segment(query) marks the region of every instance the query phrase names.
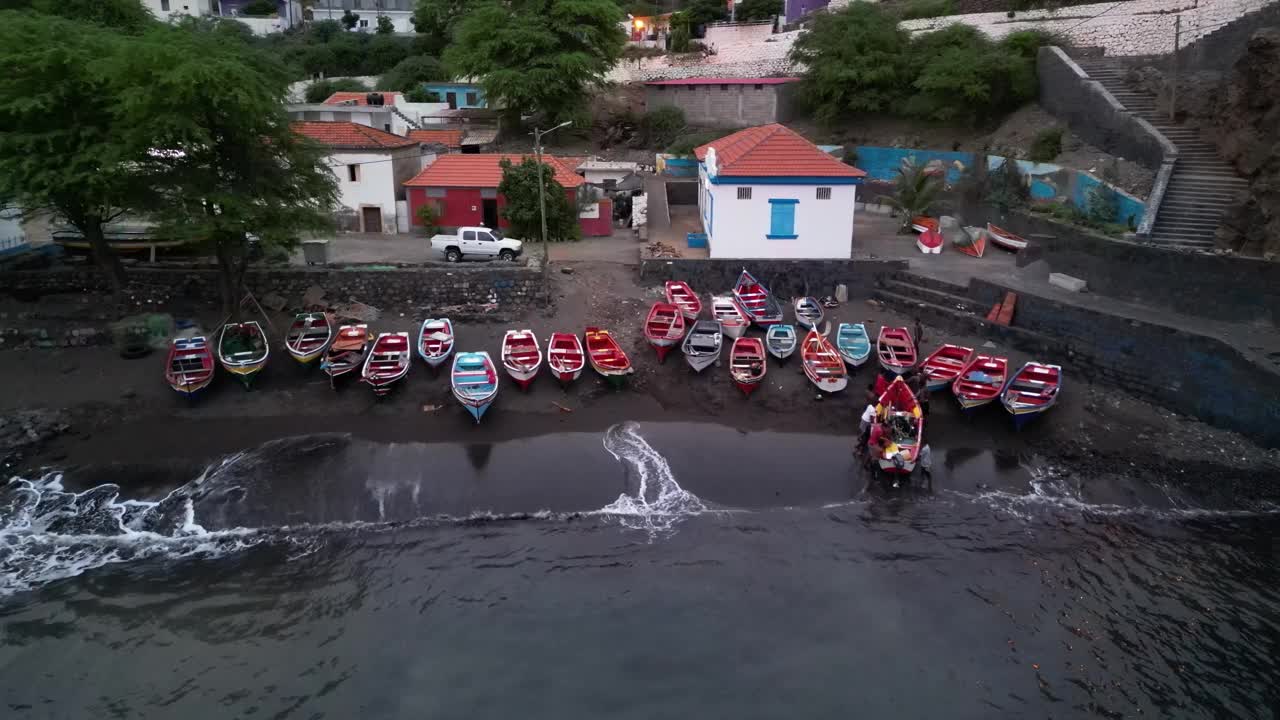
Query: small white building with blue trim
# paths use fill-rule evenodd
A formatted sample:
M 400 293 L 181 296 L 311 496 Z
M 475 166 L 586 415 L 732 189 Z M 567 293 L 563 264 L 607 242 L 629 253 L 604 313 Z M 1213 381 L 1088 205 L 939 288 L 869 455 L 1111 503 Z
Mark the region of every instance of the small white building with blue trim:
M 782 124 L 771 124 L 743 130 L 696 148 L 699 183 L 699 211 L 711 258 L 774 259 L 846 259 L 851 258 L 856 192 L 866 173 L 839 161 Z

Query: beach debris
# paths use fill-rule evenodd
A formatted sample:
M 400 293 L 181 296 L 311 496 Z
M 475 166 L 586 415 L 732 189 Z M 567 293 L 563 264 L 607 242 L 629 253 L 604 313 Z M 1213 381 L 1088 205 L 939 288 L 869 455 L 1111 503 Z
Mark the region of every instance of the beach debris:
M 867 305 L 874 308 L 879 308 L 882 304 L 877 300 L 869 297 L 866 301 Z
M 565 266 L 560 269 L 563 274 L 569 275 L 573 274 L 576 270 L 570 266 Z
M 998 346 L 994 342 L 990 341 L 986 341 L 988 342 L 983 343 L 983 348 L 994 349 Z
M 276 312 L 282 311 L 288 304 L 286 298 L 275 292 L 268 292 L 262 296 L 260 303 L 263 307 L 266 307 Z
M 354 300 L 350 302 L 335 307 L 335 313 L 340 318 L 347 318 L 365 322 L 369 322 L 378 320 L 380 316 L 380 309 Z
M 425 404 L 421 406 L 421 411 L 425 413 L 432 413 L 437 411 L 441 409 L 444 405 L 432 404 Z
M 836 284 L 834 293 L 836 301 L 840 303 L 844 303 L 848 301 L 849 295 L 847 284 Z
M 551 404 L 562 412 L 565 413 L 572 413 L 573 409 L 569 408 L 554 401 L 552 401 Z
M 303 293 L 302 302 L 304 309 L 308 309 L 326 306 L 325 290 L 317 285 L 312 285 Z
M 678 249 L 670 244 L 659 241 L 654 241 L 649 243 L 645 246 L 645 250 L 654 258 L 680 258 L 683 256 Z

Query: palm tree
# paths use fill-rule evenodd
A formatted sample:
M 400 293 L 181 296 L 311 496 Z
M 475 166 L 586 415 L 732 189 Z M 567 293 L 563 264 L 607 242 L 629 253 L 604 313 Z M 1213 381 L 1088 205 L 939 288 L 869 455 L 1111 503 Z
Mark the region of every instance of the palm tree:
M 940 177 L 923 166 L 917 165 L 913 158 L 905 158 L 902 163 L 894 182 L 894 196 L 888 199 L 888 204 L 901 213 L 902 221 L 899 232 L 903 234 L 909 233 L 913 218 L 927 213 L 942 188 L 942 182 Z

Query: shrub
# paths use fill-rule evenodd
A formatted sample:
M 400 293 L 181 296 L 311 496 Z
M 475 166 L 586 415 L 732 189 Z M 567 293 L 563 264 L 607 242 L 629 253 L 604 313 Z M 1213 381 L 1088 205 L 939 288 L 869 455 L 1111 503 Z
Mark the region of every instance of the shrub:
M 683 110 L 673 106 L 667 106 L 658 108 L 649 112 L 642 118 L 641 125 L 650 145 L 657 147 L 664 147 L 670 145 L 685 130 L 686 122 Z
M 736 10 L 735 16 L 738 21 L 758 21 L 769 20 L 783 13 L 784 9 L 783 0 L 742 0 Z
M 895 112 L 908 94 L 916 72 L 909 34 L 898 27 L 898 19 L 869 3 L 855 2 L 838 11 L 815 15 L 808 31 L 800 35 L 793 45 L 790 60 L 805 68 L 800 96 L 821 121 L 830 123 L 851 113 Z
M 688 24 L 681 24 L 674 29 L 670 36 L 670 50 L 674 53 L 682 53 L 689 52 L 692 39 L 691 32 Z
M 439 218 L 436 208 L 431 202 L 427 202 L 417 209 L 415 216 L 421 225 L 421 232 L 425 235 L 429 236 L 437 233 L 439 228 L 437 223 Z
M 661 48 L 657 47 L 628 44 L 624 49 L 622 53 L 622 58 L 630 60 L 636 60 L 648 57 L 652 57 L 664 55 L 665 51 Z
M 1050 128 L 1041 131 L 1034 137 L 1029 153 L 1029 159 L 1034 162 L 1041 163 L 1050 163 L 1061 153 L 1063 132 L 1063 128 Z
M 1038 90 L 1034 58 L 1027 58 L 991 41 L 975 28 L 963 25 L 952 25 L 939 31 L 923 35 L 913 40 L 910 50 L 915 57 L 926 58 L 912 86 L 916 92 L 904 106 L 907 113 L 927 120 L 964 121 L 974 124 L 1002 116 L 1036 97 Z
M 343 91 L 362 92 L 370 90 L 362 82 L 349 78 L 339 78 L 334 80 L 327 79 L 314 82 L 305 89 L 305 101 L 309 103 L 322 103 L 335 92 Z
M 1030 190 L 1016 161 L 1008 157 L 999 168 L 988 174 L 985 191 L 985 198 L 988 203 L 997 207 L 1003 212 L 1008 212 L 1011 208 L 1026 206 L 1030 198 Z
M 1114 189 L 1103 183 L 1098 183 L 1087 191 L 1087 217 L 1090 224 L 1098 227 L 1113 224 L 1118 211 L 1118 198 Z
M 427 82 L 447 79 L 447 74 L 437 59 L 427 56 L 413 56 L 400 61 L 379 79 L 379 89 L 405 92 L 420 88 L 423 83 Z
M 713 141 L 737 131 L 737 129 L 723 129 L 706 131 L 684 135 L 676 139 L 672 144 L 667 147 L 667 153 L 678 156 L 692 156 L 695 148 Z
M 389 35 L 393 34 L 395 30 L 393 21 L 387 16 L 383 15 L 379 15 L 377 19 L 376 34 L 383 35 Z
M 1032 29 L 1013 32 L 1005 36 L 1000 43 L 1003 47 L 1021 56 L 1034 60 L 1038 53 L 1038 49 L 1043 46 L 1063 45 L 1067 44 L 1065 40 L 1056 34 L 1041 30 Z
M 930 18 L 955 14 L 955 8 L 952 0 L 911 0 L 900 10 L 900 17 L 904 20 Z

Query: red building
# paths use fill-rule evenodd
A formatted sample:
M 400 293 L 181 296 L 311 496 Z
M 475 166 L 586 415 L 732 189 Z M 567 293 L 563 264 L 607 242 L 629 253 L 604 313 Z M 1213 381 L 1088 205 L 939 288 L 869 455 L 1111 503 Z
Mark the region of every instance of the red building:
M 496 191 L 502 179 L 501 160 L 506 159 L 518 165 L 525 156 L 510 154 L 451 154 L 441 156 L 415 177 L 405 183 L 410 215 L 414 225 L 421 225 L 418 215 L 418 209 L 429 202 L 436 208 L 437 225 L 444 227 L 479 226 L 506 228 L 508 224 L 500 215 L 506 200 Z M 554 169 L 554 178 L 563 187 L 570 202 L 576 207 L 584 179 L 571 170 L 565 161 L 545 154 L 542 161 Z M 580 221 L 584 237 L 611 234 L 611 206 L 606 199 L 594 210 L 584 210 Z

